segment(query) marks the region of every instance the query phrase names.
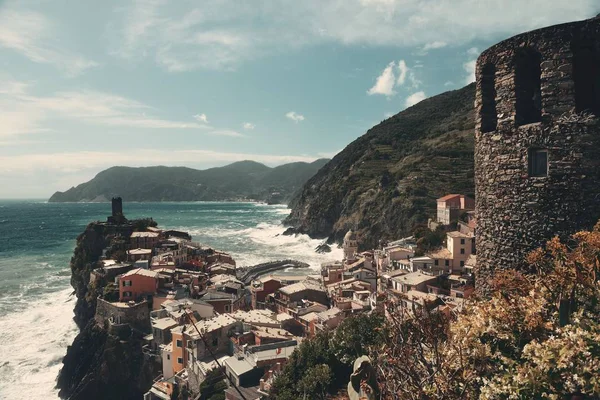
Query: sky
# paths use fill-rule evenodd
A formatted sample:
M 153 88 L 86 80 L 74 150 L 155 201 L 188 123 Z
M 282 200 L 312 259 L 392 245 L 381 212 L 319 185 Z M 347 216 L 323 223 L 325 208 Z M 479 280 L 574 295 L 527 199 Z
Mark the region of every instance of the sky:
M 271 166 L 333 156 L 375 124 L 428 97 L 459 88 L 473 81 L 475 61 L 480 51 L 514 34 L 548 25 L 593 17 L 600 12 L 598 0 L 264 0 L 118 0 L 112 1 L 0 0 L 0 198 L 47 198 L 56 190 L 62 191 L 92 178 L 97 172 L 114 165 L 140 166 L 166 165 L 208 168 L 250 158 Z

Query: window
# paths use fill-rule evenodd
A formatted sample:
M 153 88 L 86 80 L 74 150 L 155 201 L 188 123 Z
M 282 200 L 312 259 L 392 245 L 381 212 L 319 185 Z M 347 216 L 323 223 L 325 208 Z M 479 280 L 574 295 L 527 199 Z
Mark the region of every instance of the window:
M 465 249 L 463 248 L 460 249 L 460 254 L 465 254 Z
M 496 93 L 495 84 L 495 66 L 492 64 L 486 64 L 481 71 L 481 89 L 480 87 L 482 102 L 480 111 L 481 125 L 481 130 L 483 133 L 495 131 L 497 127 Z
M 460 244 L 463 245 L 465 244 L 465 239 L 460 239 Z
M 518 126 L 541 121 L 542 98 L 541 97 L 541 68 L 540 70 L 541 57 L 538 52 L 530 48 L 525 48 L 516 53 L 515 61 L 516 119 Z
M 231 306 L 229 305 L 225 305 L 225 312 L 230 312 Z
M 122 281 L 122 286 L 125 287 L 130 286 L 132 285 L 132 281 L 130 280 L 126 280 Z
M 182 346 L 182 340 L 178 339 L 176 341 L 176 347 L 177 347 L 181 348 Z
M 600 59 L 598 51 L 594 47 L 594 43 L 583 43 L 573 47 L 573 77 L 575 88 L 576 111 L 581 112 L 585 111 L 590 112 L 600 117 Z
M 445 260 L 445 266 L 449 266 L 449 260 Z
M 167 360 L 170 360 L 171 359 L 171 355 L 169 354 L 167 354 Z
M 528 156 L 528 173 L 530 177 L 546 177 L 548 174 L 548 151 L 545 149 L 530 149 Z
M 183 364 L 183 359 L 182 357 L 178 357 L 177 359 L 177 363 L 179 364 Z
M 214 346 L 214 347 L 218 346 L 218 336 L 214 336 L 212 339 L 212 346 Z
M 439 261 L 438 260 L 434 260 L 434 265 L 437 266 L 439 265 Z
M 460 261 L 460 267 L 464 267 L 465 263 L 464 261 Z
M 128 297 L 132 297 L 132 292 L 128 291 L 124 291 L 126 292 L 123 292 L 123 297 L 130 298 Z

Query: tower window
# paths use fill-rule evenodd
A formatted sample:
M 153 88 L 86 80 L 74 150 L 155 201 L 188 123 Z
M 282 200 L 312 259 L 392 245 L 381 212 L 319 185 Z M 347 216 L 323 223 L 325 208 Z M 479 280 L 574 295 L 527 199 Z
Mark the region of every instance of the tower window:
M 539 53 L 530 48 L 521 50 L 516 54 L 515 63 L 516 116 L 517 126 L 538 122 L 541 120 L 541 110 L 542 106 L 541 95 L 541 68 L 540 70 L 541 57 Z
M 581 112 L 585 111 L 594 113 L 596 116 L 600 116 L 600 57 L 593 44 L 589 43 L 573 47 L 573 75 L 575 90 L 576 111 Z
M 545 149 L 530 149 L 528 156 L 528 172 L 530 177 L 546 177 L 548 174 L 548 151 Z
M 481 93 L 482 101 L 480 113 L 481 123 L 481 130 L 483 133 L 495 131 L 497 127 L 496 95 L 495 82 L 495 74 L 496 70 L 494 64 L 486 64 L 481 71 Z

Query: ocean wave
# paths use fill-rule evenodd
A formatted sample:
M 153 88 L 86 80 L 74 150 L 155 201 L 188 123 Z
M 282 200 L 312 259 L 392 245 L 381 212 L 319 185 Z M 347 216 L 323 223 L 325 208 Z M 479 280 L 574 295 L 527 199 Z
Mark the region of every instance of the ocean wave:
M 0 352 L 3 356 L 3 362 L 0 366 L 0 398 L 13 399 L 58 399 L 56 384 L 56 377 L 61 367 L 61 361 L 64 356 L 67 347 L 77 334 L 77 329 L 72 319 L 72 311 L 74 304 L 74 300 L 70 295 L 71 289 L 67 289 L 46 295 L 34 301 L 29 301 L 27 307 L 20 308 L 18 312 L 14 312 L 0 317 L 0 326 L 2 326 L 2 341 L 0 341 Z M 22 388 L 27 388 L 25 396 Z

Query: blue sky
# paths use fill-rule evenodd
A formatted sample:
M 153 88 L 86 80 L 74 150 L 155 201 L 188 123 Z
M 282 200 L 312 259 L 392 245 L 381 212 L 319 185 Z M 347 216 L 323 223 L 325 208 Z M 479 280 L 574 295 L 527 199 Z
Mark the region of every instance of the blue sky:
M 481 50 L 513 34 L 551 24 L 592 17 L 600 12 L 598 0 L 506 0 L 502 1 L 476 0 L 202 0 L 36 1 L 0 1 L 0 198 L 45 197 L 92 178 L 98 171 L 113 165 L 180 165 L 201 168 L 224 165 L 237 160 L 251 159 L 271 165 L 332 156 L 379 121 L 429 96 L 461 87 L 473 80 L 474 61 Z

